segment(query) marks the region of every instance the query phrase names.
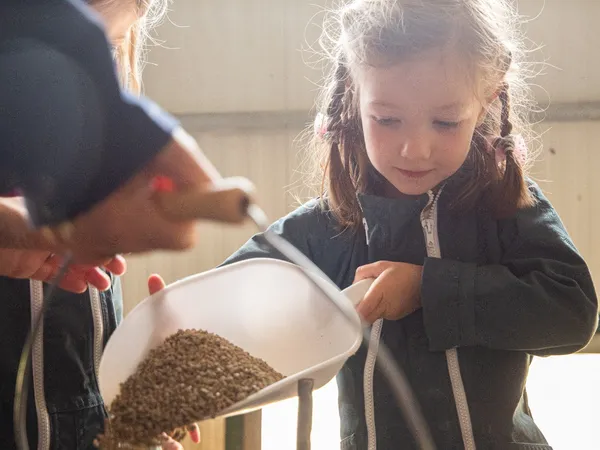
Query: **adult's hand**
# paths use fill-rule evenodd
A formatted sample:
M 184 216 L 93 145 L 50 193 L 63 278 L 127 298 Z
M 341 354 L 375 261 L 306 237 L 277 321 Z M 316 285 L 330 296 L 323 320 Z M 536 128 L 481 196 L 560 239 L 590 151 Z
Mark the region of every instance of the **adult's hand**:
M 46 251 L 11 249 L 0 249 L 0 275 L 20 279 L 32 279 L 45 282 L 53 280 L 60 270 L 62 258 Z M 110 280 L 106 273 L 97 266 L 75 264 L 70 266 L 59 284 L 62 289 L 76 293 L 81 293 L 86 291 L 89 284 L 102 291 L 110 288 Z M 116 275 L 123 275 L 126 270 L 126 264 L 124 258 L 118 256 L 102 263 L 102 267 Z
M 195 220 L 174 221 L 165 217 L 153 198 L 155 191 L 153 183 L 157 176 L 166 176 L 172 180 L 176 189 L 195 190 L 211 189 L 213 180 L 220 178 L 218 172 L 202 154 L 193 138 L 180 129 L 174 133 L 173 138 L 154 159 L 123 186 L 90 210 L 69 223 L 45 229 L 44 234 L 49 244 L 63 250 L 71 250 L 78 262 L 91 262 L 111 257 L 116 254 L 137 253 L 159 249 L 180 250 L 190 249 L 195 243 Z

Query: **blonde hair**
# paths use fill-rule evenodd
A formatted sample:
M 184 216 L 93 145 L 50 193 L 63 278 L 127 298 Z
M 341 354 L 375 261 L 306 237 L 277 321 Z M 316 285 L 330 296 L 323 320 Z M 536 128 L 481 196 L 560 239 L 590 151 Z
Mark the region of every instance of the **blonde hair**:
M 471 208 L 483 197 L 498 217 L 512 214 L 519 208 L 534 204 L 525 179 L 528 162 L 515 155 L 514 131 L 528 138 L 531 132 L 527 121 L 530 99 L 526 78 L 525 54 L 519 32 L 519 18 L 510 0 L 354 0 L 329 14 L 326 20 L 321 45 L 331 66 L 316 109 L 325 116 L 326 132 L 324 138 L 315 134 L 312 145 L 319 157 L 319 163 L 324 172 L 322 180 L 322 197 L 327 199 L 330 208 L 342 226 L 358 228 L 362 221 L 362 214 L 356 196 L 357 192 L 377 192 L 378 176 L 367 158 L 357 98 L 360 94 L 353 80 L 355 71 L 362 67 L 391 65 L 429 49 L 440 48 L 456 50 L 469 62 L 473 81 L 485 82 L 484 95 L 488 98 L 498 97 L 487 106 L 483 121 L 475 130 L 467 160 L 460 171 L 465 183 L 452 204 L 457 207 Z M 504 162 L 497 163 L 494 150 L 502 150 L 506 156 Z
M 121 85 L 130 91 L 139 94 L 142 90 L 141 76 L 145 57 L 145 45 L 147 40 L 151 40 L 150 31 L 162 21 L 167 11 L 169 0 L 88 0 L 89 5 L 99 11 L 106 11 L 109 15 L 118 13 L 128 2 L 135 8 L 138 19 L 128 31 L 124 39 L 115 49 L 115 58 L 117 63 Z

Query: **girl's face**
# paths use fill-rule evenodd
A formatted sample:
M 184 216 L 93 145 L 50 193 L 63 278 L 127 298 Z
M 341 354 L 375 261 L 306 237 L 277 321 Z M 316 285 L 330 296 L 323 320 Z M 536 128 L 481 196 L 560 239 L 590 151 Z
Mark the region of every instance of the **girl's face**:
M 466 71 L 454 58 L 450 58 L 439 49 L 424 52 L 414 58 L 390 67 L 380 68 L 370 67 L 362 69 L 356 74 L 356 82 L 359 94 L 360 110 L 367 153 L 372 164 L 398 192 L 408 195 L 420 195 L 430 190 L 455 173 L 463 164 L 468 154 L 472 137 L 479 118 L 482 117 L 483 107 Z

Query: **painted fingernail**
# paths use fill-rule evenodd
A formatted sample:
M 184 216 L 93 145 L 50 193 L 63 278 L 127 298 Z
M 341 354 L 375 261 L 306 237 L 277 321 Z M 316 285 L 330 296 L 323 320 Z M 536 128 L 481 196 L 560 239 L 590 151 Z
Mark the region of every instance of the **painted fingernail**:
M 156 176 L 152 182 L 152 186 L 153 190 L 160 192 L 174 192 L 175 188 L 173 180 L 167 177 L 163 176 Z

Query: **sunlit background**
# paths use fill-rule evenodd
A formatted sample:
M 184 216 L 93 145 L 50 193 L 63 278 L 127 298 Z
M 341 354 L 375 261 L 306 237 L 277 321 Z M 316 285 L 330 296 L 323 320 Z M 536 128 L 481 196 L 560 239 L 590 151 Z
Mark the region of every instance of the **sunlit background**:
M 600 446 L 598 431 L 599 422 L 600 386 L 598 382 L 600 371 L 600 354 L 579 354 L 562 357 L 536 358 L 532 366 L 527 387 L 532 412 L 535 420 L 555 450 L 598 450 Z M 262 442 L 262 450 L 295 450 L 297 401 L 293 399 L 263 409 Z M 334 381 L 315 393 L 314 402 L 314 420 L 312 438 L 312 450 L 330 450 L 339 448 L 339 418 L 337 414 L 337 387 Z

